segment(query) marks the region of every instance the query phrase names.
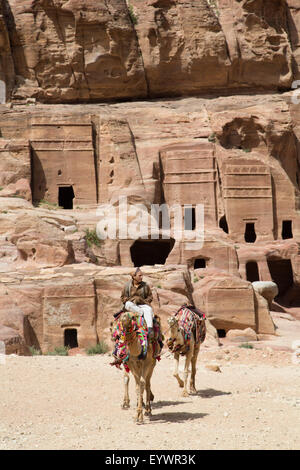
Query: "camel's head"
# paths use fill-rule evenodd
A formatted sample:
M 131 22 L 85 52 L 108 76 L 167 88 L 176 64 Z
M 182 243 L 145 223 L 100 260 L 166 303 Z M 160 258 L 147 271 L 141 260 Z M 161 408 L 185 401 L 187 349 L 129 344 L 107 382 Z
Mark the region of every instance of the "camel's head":
M 120 321 L 124 332 L 130 332 L 130 331 L 132 328 L 133 322 L 136 318 L 134 313 L 130 312 L 125 312 L 121 314 Z
M 175 316 L 172 316 L 168 318 L 168 322 L 170 334 L 170 336 L 168 340 L 168 344 L 177 345 L 182 345 L 184 344 L 184 340 L 181 329 L 180 329 L 179 325 L 178 320 Z

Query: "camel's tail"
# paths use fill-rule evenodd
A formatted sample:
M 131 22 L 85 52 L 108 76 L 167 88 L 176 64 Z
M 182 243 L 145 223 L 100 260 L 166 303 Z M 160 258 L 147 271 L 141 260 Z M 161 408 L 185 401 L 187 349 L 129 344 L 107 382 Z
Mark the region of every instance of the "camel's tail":
M 201 344 L 205 341 L 206 335 L 207 330 L 206 325 L 205 319 L 204 318 L 201 322 L 200 331 L 200 335 L 199 340 L 200 338 L 200 344 Z

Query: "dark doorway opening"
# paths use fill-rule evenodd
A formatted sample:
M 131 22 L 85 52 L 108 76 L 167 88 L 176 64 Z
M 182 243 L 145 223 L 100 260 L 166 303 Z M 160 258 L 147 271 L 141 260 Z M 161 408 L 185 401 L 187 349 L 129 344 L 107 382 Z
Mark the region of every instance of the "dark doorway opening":
M 164 265 L 169 254 L 173 248 L 175 241 L 174 239 L 167 239 L 165 240 L 136 240 L 130 249 L 132 262 L 133 262 L 135 267 L 139 267 L 145 265 L 151 265 L 160 264 Z
M 277 260 L 272 260 L 268 259 L 268 265 L 269 269 L 272 280 L 277 284 L 279 292 L 277 297 L 275 299 L 283 295 L 287 292 L 289 288 L 293 286 L 293 272 L 291 262 L 289 259 Z
M 248 281 L 252 282 L 259 281 L 259 272 L 257 262 L 253 261 L 249 261 L 246 265 L 246 277 Z
M 199 258 L 194 260 L 194 269 L 205 268 L 206 268 L 206 260 L 203 258 Z
M 64 208 L 65 209 L 73 209 L 73 200 L 75 196 L 74 193 L 73 186 L 62 186 L 57 189 L 59 189 L 58 198 L 58 202 L 59 206 Z
M 185 207 L 184 210 L 184 229 L 187 230 L 195 230 L 196 226 L 196 217 L 195 208 L 191 207 Z
M 227 221 L 226 216 L 222 216 L 219 222 L 219 226 L 224 232 L 228 234 L 229 233 Z
M 255 224 L 253 223 L 246 223 L 245 234 L 244 238 L 247 243 L 254 243 L 256 240 Z
M 46 187 L 47 187 L 46 178 L 43 166 L 43 164 L 38 155 L 32 148 L 31 150 L 31 184 L 32 196 L 33 204 L 38 204 L 41 200 L 45 199 Z
M 292 226 L 292 222 L 291 220 L 287 220 L 282 222 L 282 239 L 288 239 L 293 238 Z
M 217 331 L 219 338 L 225 338 L 226 336 L 226 331 L 223 329 L 217 329 Z
M 64 346 L 66 347 L 73 348 L 78 347 L 77 333 L 77 329 L 65 329 L 64 332 Z

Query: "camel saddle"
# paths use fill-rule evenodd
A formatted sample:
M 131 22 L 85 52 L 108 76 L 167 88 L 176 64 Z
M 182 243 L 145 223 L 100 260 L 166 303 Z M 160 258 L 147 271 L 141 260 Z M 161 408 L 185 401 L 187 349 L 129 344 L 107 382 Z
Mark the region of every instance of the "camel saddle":
M 193 305 L 183 304 L 180 308 L 176 313 L 178 313 L 180 312 L 182 308 L 186 308 L 190 310 L 194 313 L 200 317 L 200 319 L 205 319 L 206 317 L 205 313 L 201 311 L 201 310 L 197 308 Z

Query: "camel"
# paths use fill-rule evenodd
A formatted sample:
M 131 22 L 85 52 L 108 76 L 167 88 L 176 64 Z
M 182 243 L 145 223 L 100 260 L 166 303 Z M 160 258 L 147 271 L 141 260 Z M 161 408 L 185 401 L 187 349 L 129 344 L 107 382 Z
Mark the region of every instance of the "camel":
M 156 362 L 156 360 L 153 356 L 153 348 L 151 342 L 148 341 L 147 355 L 145 359 L 138 359 L 142 351 L 142 346 L 137 335 L 137 331 L 132 326 L 136 320 L 136 314 L 129 312 L 123 312 L 120 317 L 119 320 L 122 326 L 124 336 L 124 340 L 128 348 L 129 354 L 129 358 L 126 363 L 130 371 L 133 375 L 136 383 L 137 403 L 137 413 L 135 419 L 137 423 L 143 423 L 143 399 L 144 389 L 146 391 L 145 415 L 150 416 L 152 411 L 151 408 L 151 401 L 153 401 L 154 397 L 151 391 L 150 382 Z M 124 376 L 125 393 L 122 408 L 125 409 L 129 408 L 130 404 L 128 388 L 129 388 L 129 373 L 125 371 Z
M 206 327 L 204 318 L 201 321 L 201 334 L 197 342 L 195 338 L 195 326 L 192 330 L 188 348 L 184 337 L 184 333 L 183 329 L 180 325 L 180 320 L 181 319 L 174 315 L 168 318 L 168 322 L 170 333 L 170 337 L 168 340 L 169 349 L 173 352 L 175 361 L 175 367 L 173 376 L 178 380 L 179 387 L 183 388 L 182 396 L 187 397 L 191 394 L 196 392 L 195 380 L 196 374 L 196 365 L 201 343 L 204 341 L 206 334 Z M 184 380 L 181 379 L 178 372 L 180 354 L 185 356 Z M 187 387 L 190 363 L 191 367 L 190 386 L 188 391 Z

